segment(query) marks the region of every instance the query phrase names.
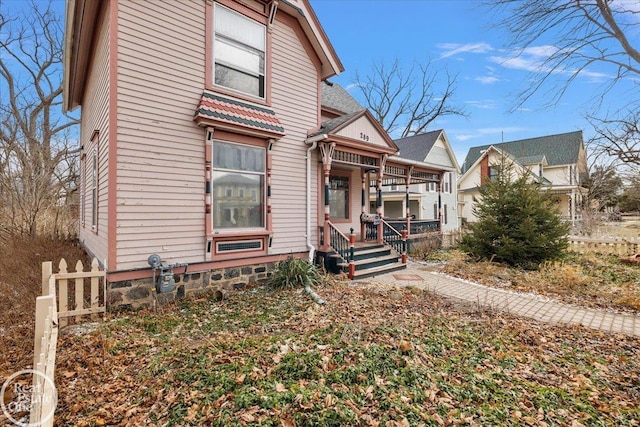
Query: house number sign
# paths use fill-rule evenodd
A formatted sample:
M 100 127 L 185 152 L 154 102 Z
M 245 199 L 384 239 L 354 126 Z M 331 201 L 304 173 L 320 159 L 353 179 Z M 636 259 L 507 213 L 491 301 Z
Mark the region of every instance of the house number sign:
M 360 138 L 363 140 L 368 142 L 369 140 L 369 136 L 361 132 L 360 134 Z

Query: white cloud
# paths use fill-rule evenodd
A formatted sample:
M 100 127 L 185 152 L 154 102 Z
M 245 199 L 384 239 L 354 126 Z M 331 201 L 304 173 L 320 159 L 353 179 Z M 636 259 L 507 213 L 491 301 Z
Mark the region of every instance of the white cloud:
M 485 76 L 475 77 L 474 81 L 475 80 L 478 81 L 483 84 L 492 84 L 498 82 L 499 80 L 497 77 L 489 75 L 490 76 Z
M 489 61 L 510 69 L 522 70 L 534 73 L 547 73 L 567 75 L 571 75 L 578 74 L 583 77 L 588 77 L 591 82 L 600 82 L 607 78 L 611 78 L 607 74 L 585 70 L 558 68 L 552 69 L 546 62 L 551 56 L 560 52 L 557 47 L 550 45 L 542 45 L 540 46 L 534 46 L 509 52 L 499 55 L 492 55 L 488 57 Z
M 509 126 L 511 127 L 494 127 L 480 128 L 473 130 L 472 129 L 448 130 L 447 133 L 457 140 L 462 141 L 466 141 L 478 138 L 489 136 L 491 139 L 487 141 L 483 141 L 482 144 L 495 143 L 501 142 L 504 134 L 520 132 L 527 130 L 525 127 Z
M 482 42 L 476 43 L 461 44 L 453 43 L 445 43 L 437 44 L 436 47 L 445 51 L 440 54 L 440 59 L 451 57 L 459 54 L 466 53 L 485 53 L 495 50 L 488 43 Z
M 455 138 L 461 141 L 465 141 L 473 138 L 478 136 L 479 135 L 469 134 L 457 134 L 456 133 Z
M 495 101 L 491 100 L 484 100 L 480 101 L 476 100 L 469 100 L 464 102 L 466 104 L 476 108 L 481 109 L 488 110 L 495 109 L 496 107 Z

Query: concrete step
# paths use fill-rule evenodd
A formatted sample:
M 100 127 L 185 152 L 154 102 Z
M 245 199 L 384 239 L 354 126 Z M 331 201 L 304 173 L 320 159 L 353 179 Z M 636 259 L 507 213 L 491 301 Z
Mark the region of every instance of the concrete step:
M 395 263 L 399 261 L 400 255 L 388 254 L 387 255 L 379 256 L 358 260 L 354 260 L 356 272 L 359 271 L 364 270 Z M 337 265 L 344 269 L 348 270 L 348 263 L 341 262 Z
M 392 264 L 388 264 L 372 268 L 361 270 L 360 271 L 356 269 L 356 271 L 352 280 L 357 280 L 370 277 L 374 277 L 377 275 L 383 274 L 406 269 L 408 265 L 397 262 Z

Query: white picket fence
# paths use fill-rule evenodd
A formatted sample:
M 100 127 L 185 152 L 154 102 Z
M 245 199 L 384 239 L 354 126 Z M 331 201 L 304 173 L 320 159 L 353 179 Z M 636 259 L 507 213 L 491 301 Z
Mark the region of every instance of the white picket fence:
M 603 254 L 607 254 L 623 256 L 629 256 L 638 254 L 640 243 L 640 239 L 636 238 L 611 236 L 613 237 L 598 237 L 576 236 L 569 236 L 569 250 L 584 254 L 590 253 Z
M 56 400 L 49 398 L 56 395 L 54 378 L 58 331 L 58 326 L 67 326 L 69 318 L 73 318 L 77 324 L 88 315 L 94 317 L 100 313 L 106 313 L 106 303 L 105 272 L 99 270 L 97 259 L 92 262 L 90 271 L 86 272 L 81 261 L 76 262 L 76 272 L 67 272 L 67 263 L 63 258 L 59 264 L 59 272 L 53 275 L 52 262 L 43 262 L 42 267 L 42 295 L 36 298 L 36 316 L 34 346 L 34 369 L 32 386 L 34 391 L 39 396 L 33 396 L 33 403 L 30 414 L 30 425 L 34 425 L 46 427 L 53 426 L 53 413 L 55 409 Z M 89 292 L 85 295 L 85 279 L 87 279 Z M 73 292 L 69 291 L 73 284 Z

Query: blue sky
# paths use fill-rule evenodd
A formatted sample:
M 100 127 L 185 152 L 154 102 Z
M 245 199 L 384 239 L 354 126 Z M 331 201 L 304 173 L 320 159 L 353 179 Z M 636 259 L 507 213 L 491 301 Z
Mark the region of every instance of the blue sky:
M 391 64 L 396 57 L 407 70 L 414 63 L 426 64 L 429 60 L 433 69 L 447 69 L 451 75 L 457 74 L 457 88 L 453 103 L 467 111 L 468 117 L 447 116 L 436 121 L 429 130 L 444 128 L 460 164 L 470 147 L 498 142 L 580 130 L 584 131 L 585 142 L 594 132 L 582 115 L 595 109 L 593 95 L 611 80 L 612 70 L 599 66 L 592 67 L 578 77 L 560 101 L 551 107 L 546 106 L 547 91 L 553 93 L 560 87 L 549 82 L 533 97 L 516 111 L 512 113 L 518 93 L 531 82 L 532 72 L 553 45 L 541 43 L 533 46 L 518 57 L 505 47 L 509 37 L 504 31 L 491 28 L 492 14 L 479 0 L 309 0 L 345 68 L 342 74 L 331 79 L 346 87 L 359 101 L 363 102 L 360 92 L 353 84 L 356 71 L 362 76 L 368 75 L 373 61 Z M 613 88 L 608 94 L 602 110 L 614 111 L 627 103 L 631 92 L 638 94 L 638 83 L 628 80 Z M 0 0 L 11 9 L 17 10 L 25 6 L 25 0 Z M 64 14 L 64 0 L 53 0 L 54 9 Z M 560 81 L 567 76 L 559 74 L 556 78 Z
M 583 116 L 585 112 L 592 112 L 596 103 L 592 95 L 610 81 L 613 71 L 601 66 L 590 68 L 579 76 L 559 102 L 551 107 L 545 106 L 549 90 L 552 94 L 559 88 L 551 82 L 515 112 L 508 112 L 514 108 L 518 93 L 531 82 L 532 71 L 552 46 L 544 43 L 533 46 L 518 57 L 505 47 L 509 37 L 503 30 L 491 29 L 492 13 L 481 2 L 473 0 L 393 0 L 309 0 L 345 68 L 342 74 L 331 79 L 347 88 L 359 101 L 363 102 L 360 92 L 353 84 L 356 71 L 362 76 L 368 74 L 373 61 L 391 64 L 396 57 L 407 69 L 413 62 L 426 63 L 430 60 L 435 69 L 447 69 L 450 74 L 458 74 L 456 95 L 452 102 L 466 110 L 468 117 L 447 116 L 437 121 L 429 130 L 444 128 L 459 162 L 463 162 L 469 147 L 504 141 L 582 130 L 586 141 L 594 132 Z M 615 104 L 628 101 L 628 90 L 638 91 L 633 82 L 623 82 L 607 94 L 608 105 L 602 107 L 611 111 L 620 107 Z M 557 82 L 566 77 L 559 73 Z

